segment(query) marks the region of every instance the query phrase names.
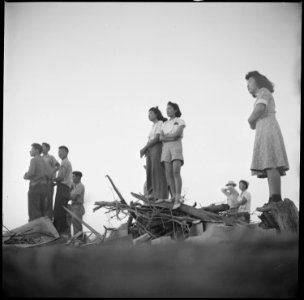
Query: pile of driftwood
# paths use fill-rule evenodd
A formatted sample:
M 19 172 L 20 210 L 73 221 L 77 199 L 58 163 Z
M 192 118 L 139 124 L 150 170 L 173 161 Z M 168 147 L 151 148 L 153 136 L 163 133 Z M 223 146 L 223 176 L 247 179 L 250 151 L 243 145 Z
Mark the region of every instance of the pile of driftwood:
M 58 243 L 65 243 L 68 245 L 89 246 L 91 245 L 96 246 L 117 238 L 124 237 L 128 239 L 128 242 L 139 243 L 164 238 L 179 240 L 183 240 L 189 237 L 193 231 L 205 231 L 210 224 L 215 223 L 229 226 L 240 225 L 249 225 L 232 210 L 222 212 L 220 208 L 219 211 L 209 211 L 205 208 L 198 208 L 184 204 L 174 211 L 172 208 L 173 204 L 165 202 L 158 204 L 148 200 L 144 195 L 132 193 L 130 194 L 137 200 L 131 201 L 129 205 L 119 191 L 111 179 L 107 174 L 107 177 L 120 200 L 110 201 L 103 201 L 95 202 L 95 207 L 93 211 L 103 208 L 107 209 L 106 213 L 116 213 L 111 217 L 115 217 L 120 220 L 122 215 L 128 218 L 126 223 L 119 228 L 108 228 L 104 226 L 105 230 L 104 234 L 101 234 L 67 208 L 63 207 L 69 214 L 80 222 L 89 230 L 87 234 L 83 232 L 78 233 L 66 242 L 60 239 L 59 235 L 49 218 L 43 217 L 32 221 L 27 224 L 10 231 L 8 229 L 3 235 L 3 245 L 17 245 L 23 247 L 31 247 L 43 245 L 59 240 Z M 277 233 L 288 233 L 297 234 L 299 229 L 299 214 L 297 209 L 293 202 L 287 198 L 283 201 L 278 203 L 274 203 L 269 211 L 262 213 L 259 217 L 262 222 L 258 225 L 264 229 L 276 229 Z
M 192 226 L 198 223 L 221 223 L 224 225 L 232 226 L 236 224 L 241 225 L 248 225 L 245 221 L 232 211 L 220 212 L 211 212 L 204 209 L 183 204 L 176 210 L 172 210 L 172 204 L 164 202 L 160 204 L 156 204 L 140 194 L 130 193 L 136 200 L 127 205 L 127 203 L 109 176 L 107 177 L 120 200 L 110 202 L 104 201 L 95 202 L 96 206 L 93 211 L 103 208 L 107 209 L 107 213 L 115 212 L 117 219 L 122 214 L 129 217 L 125 227 L 128 234 L 132 235 L 133 239 L 141 239 L 145 240 L 154 239 L 165 236 L 169 236 L 174 239 L 184 239 L 188 237 Z M 260 217 L 261 220 L 260 227 L 265 229 L 276 228 L 278 233 L 298 233 L 298 212 L 293 202 L 288 199 L 284 199 L 284 201 L 274 206 L 272 211 L 263 213 Z M 106 231 L 103 237 L 104 242 L 108 231 L 114 231 L 118 229 L 105 227 Z
M 223 223 L 227 222 L 227 217 L 217 213 L 209 212 L 203 209 L 183 204 L 176 210 L 172 210 L 172 204 L 164 202 L 160 204 L 156 204 L 152 201 L 149 201 L 144 195 L 133 193 L 130 194 L 137 200 L 128 204 L 119 191 L 111 179 L 107 174 L 107 177 L 118 196 L 119 200 L 109 202 L 107 201 L 99 201 L 95 202 L 96 207 L 92 210 L 95 211 L 101 208 L 106 208 L 108 213 L 115 212 L 115 215 L 118 219 L 121 214 L 128 216 L 127 227 L 127 232 L 135 239 L 142 237 L 146 239 L 155 239 L 164 236 L 169 236 L 175 239 L 183 239 L 188 237 L 192 226 L 202 222 Z M 105 228 L 106 232 L 116 230 L 113 228 Z

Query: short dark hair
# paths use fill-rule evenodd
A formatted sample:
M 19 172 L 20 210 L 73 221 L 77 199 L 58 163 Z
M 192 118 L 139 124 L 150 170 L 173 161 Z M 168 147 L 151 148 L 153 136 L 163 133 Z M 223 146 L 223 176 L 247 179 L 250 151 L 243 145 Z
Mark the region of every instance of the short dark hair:
M 153 107 L 149 109 L 149 112 L 152 111 L 154 112 L 156 116 L 159 121 L 163 121 L 164 122 L 168 120 L 167 118 L 163 117 L 162 113 L 161 112 L 158 107 L 158 106 L 154 107 Z
M 50 150 L 50 145 L 48 143 L 44 142 L 41 144 L 45 146 L 49 149 L 47 150 Z
M 68 153 L 69 153 L 69 149 L 65 146 L 61 146 L 57 149 L 63 149 Z
M 168 105 L 170 105 L 175 111 L 175 116 L 177 117 L 181 117 L 182 114 L 179 108 L 178 104 L 174 103 L 169 101 L 167 104 Z
M 33 143 L 31 146 L 36 150 L 38 150 L 39 154 L 41 154 L 43 149 L 42 150 L 42 146 L 41 145 L 37 143 Z
M 247 189 L 248 189 L 249 183 L 248 182 L 244 180 L 240 180 L 239 183 L 241 183 L 245 184 L 246 188 Z
M 77 171 L 73 171 L 72 174 L 81 178 L 83 174 L 81 173 L 83 172 Z
M 267 88 L 272 94 L 274 91 L 274 84 L 265 76 L 261 74 L 257 71 L 251 71 L 246 74 L 245 79 L 247 80 L 252 77 L 254 78 L 256 83 L 259 89 L 260 88 Z

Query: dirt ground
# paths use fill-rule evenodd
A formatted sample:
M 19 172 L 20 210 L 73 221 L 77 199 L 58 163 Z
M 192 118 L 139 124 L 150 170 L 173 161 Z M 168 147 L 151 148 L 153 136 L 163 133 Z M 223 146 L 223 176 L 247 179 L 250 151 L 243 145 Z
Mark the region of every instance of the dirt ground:
M 196 244 L 181 242 L 165 245 L 149 245 L 123 246 L 119 245 L 101 246 L 90 248 L 80 248 L 62 245 L 58 245 L 39 248 L 23 249 L 12 247 L 3 247 L 3 293 L 8 297 L 156 297 L 197 297 L 201 298 L 210 297 L 267 297 L 281 298 L 288 297 L 296 297 L 298 290 L 298 240 L 294 238 L 285 239 L 250 241 L 240 241 L 232 243 L 214 243 Z

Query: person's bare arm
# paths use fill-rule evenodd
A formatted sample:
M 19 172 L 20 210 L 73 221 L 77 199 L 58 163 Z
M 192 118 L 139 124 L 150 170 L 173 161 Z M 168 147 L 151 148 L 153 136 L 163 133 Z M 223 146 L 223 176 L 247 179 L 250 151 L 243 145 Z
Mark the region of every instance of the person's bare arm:
M 229 196 L 231 194 L 231 190 L 230 192 L 229 188 L 225 187 L 226 188 L 221 188 L 221 191 L 227 196 Z
M 146 152 L 149 148 L 153 146 L 160 141 L 160 134 L 156 134 L 156 137 L 148 142 L 140 151 L 140 157 L 143 157 Z
M 259 119 L 264 112 L 266 108 L 266 105 L 262 103 L 258 103 L 255 107 L 253 111 L 248 119 L 248 123 L 250 124 L 251 129 L 255 129 L 257 120 Z
M 163 132 L 161 133 L 160 140 L 164 142 L 173 141 L 177 140 L 178 139 L 182 136 L 183 132 L 185 126 L 184 125 L 180 125 L 177 129 L 175 133 L 173 134 L 163 134 Z

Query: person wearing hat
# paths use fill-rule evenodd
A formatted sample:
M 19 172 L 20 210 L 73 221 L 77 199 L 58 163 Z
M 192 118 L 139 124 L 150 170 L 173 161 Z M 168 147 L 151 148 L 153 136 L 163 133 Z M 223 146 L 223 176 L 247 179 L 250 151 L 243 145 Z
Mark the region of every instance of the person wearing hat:
M 244 216 L 245 221 L 249 223 L 250 221 L 251 200 L 251 194 L 247 191 L 249 184 L 249 182 L 245 180 L 240 180 L 239 183 L 239 189 L 241 190 L 241 194 L 238 196 L 238 200 L 236 206 L 238 209 L 238 214 Z
M 82 173 L 79 171 L 73 171 L 72 176 L 73 183 L 72 186 L 69 199 L 70 199 L 68 203 L 69 203 L 68 208 L 82 220 L 84 213 L 85 215 L 84 202 L 85 186 L 81 183 Z M 73 235 L 83 231 L 82 224 L 82 223 L 74 218 L 70 215 L 68 213 L 67 217 L 67 221 L 69 230 L 68 231 L 68 235 L 71 236 L 71 225 L 73 225 Z
M 217 204 L 212 204 L 203 208 L 204 210 L 216 213 L 222 212 L 227 210 L 236 208 L 237 203 L 237 199 L 239 195 L 239 194 L 235 189 L 236 184 L 235 182 L 230 180 L 226 185 L 226 187 L 221 189 L 222 192 L 227 196 L 227 200 L 223 201 Z M 227 203 L 223 203 L 226 202 L 227 201 Z
M 239 194 L 235 188 L 236 187 L 236 183 L 233 181 L 231 180 L 230 179 L 226 185 L 226 187 L 221 189 L 221 190 L 227 197 L 227 204 L 228 204 L 230 209 L 238 207 L 237 206 L 237 201 Z

